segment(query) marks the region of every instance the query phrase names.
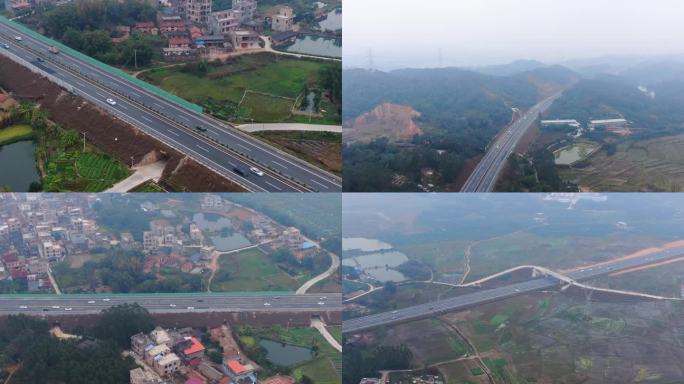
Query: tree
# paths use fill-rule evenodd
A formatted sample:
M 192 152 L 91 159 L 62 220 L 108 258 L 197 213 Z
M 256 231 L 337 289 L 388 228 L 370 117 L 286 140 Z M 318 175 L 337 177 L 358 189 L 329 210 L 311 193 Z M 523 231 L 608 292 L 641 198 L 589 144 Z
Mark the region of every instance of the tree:
M 110 340 L 122 348 L 126 348 L 130 343 L 130 336 L 141 332 L 146 333 L 150 332 L 154 327 L 154 323 L 151 316 L 147 310 L 137 304 L 124 304 L 117 306 L 111 307 L 104 310 L 101 317 L 98 321 L 93 329 L 93 334 L 97 337 L 103 340 Z
M 79 142 L 79 136 L 77 132 L 70 130 L 68 130 L 63 132 L 60 138 L 60 142 L 63 146 L 68 147 L 70 147 L 74 145 Z

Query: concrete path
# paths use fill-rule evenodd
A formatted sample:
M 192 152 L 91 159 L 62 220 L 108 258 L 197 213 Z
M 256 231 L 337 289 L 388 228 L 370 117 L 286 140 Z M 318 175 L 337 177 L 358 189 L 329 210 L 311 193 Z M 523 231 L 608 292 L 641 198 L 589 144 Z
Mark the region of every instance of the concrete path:
M 299 131 L 322 132 L 342 133 L 342 126 L 295 123 L 269 123 L 265 124 L 250 124 L 236 125 L 237 128 L 243 131 L 252 133 L 262 131 Z
M 336 255 L 331 252 L 327 251 L 331 258 L 331 265 L 326 271 L 319 275 L 305 282 L 301 287 L 296 290 L 296 294 L 303 294 L 307 292 L 310 288 L 319 282 L 333 275 L 337 270 L 340 266 L 340 258 Z M 317 243 L 313 243 L 318 247 L 320 247 Z M 311 240 L 307 239 L 307 241 L 312 242 Z
M 48 267 L 47 272 L 49 280 L 51 283 L 56 294 L 62 294 L 62 293 L 58 285 L 56 280 L 53 276 L 52 273 L 51 268 L 48 264 Z
M 164 161 L 159 161 L 154 163 L 142 166 L 137 166 L 133 168 L 135 171 L 132 175 L 116 184 L 104 192 L 127 192 L 144 183 L 151 180 L 156 182 L 160 179 L 166 164 Z
M 342 347 L 339 343 L 329 332 L 326 327 L 325 323 L 318 319 L 311 319 L 311 327 L 316 328 L 326 340 L 332 347 L 342 353 Z

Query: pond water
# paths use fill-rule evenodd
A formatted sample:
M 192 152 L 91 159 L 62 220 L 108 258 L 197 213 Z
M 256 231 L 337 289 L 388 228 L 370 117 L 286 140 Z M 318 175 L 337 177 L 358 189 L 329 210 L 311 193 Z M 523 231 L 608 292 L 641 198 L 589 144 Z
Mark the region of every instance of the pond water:
M 336 10 L 328 13 L 326 19 L 320 21 L 319 24 L 322 30 L 332 31 L 336 31 L 342 28 L 342 10 L 336 8 Z
M 216 214 L 208 213 L 197 213 L 193 215 L 193 220 L 202 231 L 208 231 L 216 234 L 209 237 L 218 251 L 229 251 L 246 247 L 252 245 L 250 241 L 242 234 L 232 230 L 231 220 L 225 217 Z M 222 234 L 223 229 L 226 233 Z
M 364 252 L 371 252 L 375 251 L 393 249 L 392 245 L 389 244 L 376 239 L 373 239 L 357 237 L 358 238 L 343 238 L 342 243 L 342 250 L 360 250 Z
M 343 259 L 342 264 L 346 266 L 359 267 L 366 273 L 375 279 L 382 282 L 389 281 L 394 281 L 396 282 L 406 280 L 406 278 L 402 273 L 390 268 L 398 266 L 407 261 L 408 257 L 403 253 L 396 251 L 391 251 L 387 252 L 383 252 L 367 254 Z
M 308 113 L 312 113 L 316 111 L 314 109 L 315 105 L 315 101 L 316 93 L 312 91 L 306 96 L 307 101 L 307 105 L 304 111 Z
M 577 144 L 562 148 L 554 152 L 555 162 L 558 165 L 569 165 L 582 159 L 586 157 L 593 151 L 596 149 L 596 146 L 585 144 Z
M 198 226 L 201 230 L 212 231 L 219 231 L 225 228 L 231 228 L 232 223 L 230 219 L 224 217 L 216 214 L 195 213 L 193 216 L 193 220 Z
M 284 49 L 288 52 L 321 56 L 334 57 L 339 58 L 342 54 L 342 47 L 338 40 L 334 39 L 305 35 L 296 39 L 295 43 Z
M 225 236 L 209 236 L 212 242 L 215 246 L 218 251 L 222 251 L 224 252 L 246 247 L 252 245 L 250 241 L 246 237 L 239 233 L 232 233 L 231 235 Z
M 265 339 L 262 339 L 259 344 L 266 349 L 267 353 L 266 359 L 273 363 L 282 366 L 294 366 L 306 361 L 311 360 L 313 356 L 311 350 L 303 347 L 286 344 Z
M 6 145 L 0 147 L 0 164 L 5 165 L 0 168 L 0 186 L 8 186 L 12 191 L 19 192 L 27 192 L 31 183 L 40 181 L 40 176 L 37 169 L 35 157 L 35 142 L 28 140 L 21 141 Z

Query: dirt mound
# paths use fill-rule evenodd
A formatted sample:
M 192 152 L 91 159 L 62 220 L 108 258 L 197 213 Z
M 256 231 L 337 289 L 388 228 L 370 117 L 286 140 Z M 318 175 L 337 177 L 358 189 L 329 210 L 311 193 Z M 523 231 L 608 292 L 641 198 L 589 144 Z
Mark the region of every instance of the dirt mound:
M 162 184 L 168 183 L 172 188 L 187 191 L 244 191 L 241 187 L 193 161 L 189 161 L 176 168 L 184 155 L 178 152 L 132 126 L 117 119 L 79 97 L 65 91 L 55 84 L 0 55 L 0 86 L 12 92 L 16 98 L 35 102 L 49 112 L 51 120 L 77 132 L 86 134 L 86 139 L 101 150 L 109 154 L 125 164 L 130 164 L 132 158 L 136 163 L 152 152 L 157 152 L 168 161 L 167 169 L 173 165 L 173 174 L 165 171 L 161 181 Z
M 385 103 L 378 106 L 371 111 L 364 114 L 358 117 L 348 124 L 349 128 L 345 129 L 344 140 L 347 142 L 357 141 L 362 142 L 367 142 L 377 138 L 386 137 L 393 141 L 404 141 L 409 140 L 416 135 L 423 135 L 422 129 L 414 122 L 414 118 L 421 117 L 420 113 L 409 106 L 400 105 L 388 103 Z

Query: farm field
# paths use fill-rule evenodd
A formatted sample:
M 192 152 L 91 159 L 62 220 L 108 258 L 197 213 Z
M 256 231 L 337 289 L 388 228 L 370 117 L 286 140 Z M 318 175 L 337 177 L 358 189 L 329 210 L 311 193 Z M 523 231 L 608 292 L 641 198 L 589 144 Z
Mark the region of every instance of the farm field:
M 43 181 L 44 189 L 48 191 L 71 191 L 100 192 L 105 190 L 129 175 L 128 167 L 106 155 L 92 152 L 68 151 L 59 149 L 45 162 L 45 170 L 46 174 Z
M 618 189 L 625 192 L 636 191 L 654 191 L 677 192 L 684 190 L 684 155 L 681 150 L 684 143 L 684 134 L 638 141 L 628 140 L 617 145 L 617 151 L 610 157 L 604 149 L 600 150 L 585 161 L 589 164 L 582 168 L 559 169 L 559 174 L 564 180 L 576 181 L 584 191 L 601 191 Z

